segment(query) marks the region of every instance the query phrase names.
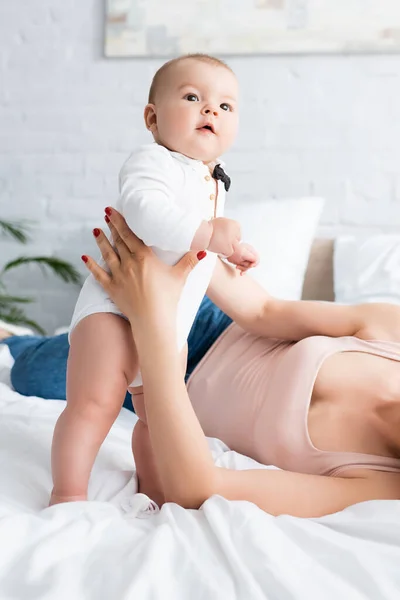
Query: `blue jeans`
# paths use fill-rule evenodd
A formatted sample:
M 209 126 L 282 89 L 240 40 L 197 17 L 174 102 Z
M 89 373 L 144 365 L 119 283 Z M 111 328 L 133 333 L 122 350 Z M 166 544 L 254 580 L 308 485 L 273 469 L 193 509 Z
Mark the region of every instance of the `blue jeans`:
M 39 336 L 14 336 L 6 339 L 1 342 L 7 345 L 15 361 L 11 371 L 11 381 L 15 390 L 23 395 L 41 397 L 47 399 L 66 399 L 66 371 L 69 348 L 67 333 L 56 336 L 45 337 Z M 228 316 L 224 313 L 205 296 L 197 314 L 188 338 L 188 357 L 186 377 L 186 382 L 196 366 L 216 340 L 232 321 Z M 132 411 L 131 395 L 127 392 L 124 403 L 125 407 Z

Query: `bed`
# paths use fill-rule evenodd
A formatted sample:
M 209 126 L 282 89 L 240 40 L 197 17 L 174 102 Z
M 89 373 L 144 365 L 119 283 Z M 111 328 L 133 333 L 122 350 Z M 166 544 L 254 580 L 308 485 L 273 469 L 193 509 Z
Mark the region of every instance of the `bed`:
M 99 454 L 90 483 L 90 501 L 45 508 L 51 487 L 49 453 L 53 427 L 65 403 L 20 396 L 7 385 L 11 362 L 6 346 L 0 347 L 0 600 L 144 600 L 148 599 L 177 600 L 295 600 L 299 599 L 396 600 L 400 597 L 400 501 L 372 501 L 359 504 L 325 518 L 301 519 L 288 516 L 272 517 L 248 502 L 229 502 L 218 496 L 210 498 L 199 511 L 185 510 L 175 504 L 166 504 L 158 514 L 138 514 L 131 502 L 136 486 L 130 449 L 130 437 L 135 415 L 123 409 Z M 315 240 L 304 285 L 303 297 L 332 301 L 332 240 Z M 210 439 L 209 443 L 217 464 L 239 469 L 253 468 L 256 462 L 229 450 L 221 441 Z

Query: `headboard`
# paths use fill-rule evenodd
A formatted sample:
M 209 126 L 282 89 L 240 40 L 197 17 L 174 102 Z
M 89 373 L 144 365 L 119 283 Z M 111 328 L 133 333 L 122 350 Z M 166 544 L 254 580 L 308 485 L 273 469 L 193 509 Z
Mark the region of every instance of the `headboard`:
M 333 270 L 333 259 L 334 239 L 327 239 L 317 238 L 314 241 L 310 254 L 309 262 L 304 281 L 302 299 L 307 300 L 317 300 L 334 301 Z

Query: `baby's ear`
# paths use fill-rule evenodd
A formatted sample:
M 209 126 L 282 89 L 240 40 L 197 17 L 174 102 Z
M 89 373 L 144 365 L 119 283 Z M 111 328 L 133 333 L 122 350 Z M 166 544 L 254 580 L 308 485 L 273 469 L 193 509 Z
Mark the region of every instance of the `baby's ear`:
M 154 104 L 147 104 L 144 110 L 144 117 L 146 128 L 154 134 L 155 133 L 157 129 L 157 125 L 156 108 Z

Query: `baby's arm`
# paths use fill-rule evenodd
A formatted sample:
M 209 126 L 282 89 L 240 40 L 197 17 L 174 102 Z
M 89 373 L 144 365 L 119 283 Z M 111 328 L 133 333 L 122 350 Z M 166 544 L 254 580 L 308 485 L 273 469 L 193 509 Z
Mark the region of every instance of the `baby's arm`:
M 186 211 L 177 205 L 175 200 L 176 174 L 174 160 L 166 149 L 156 144 L 152 144 L 143 147 L 129 158 L 124 165 L 120 174 L 120 197 L 117 207 L 123 214 L 128 225 L 147 246 L 154 246 L 165 251 L 183 253 L 189 250 L 197 229 L 201 226 L 201 219 L 190 211 Z
M 240 225 L 231 219 L 217 218 L 209 221 L 201 219 L 190 210 L 186 211 L 177 205 L 174 198 L 176 184 L 174 177 L 175 164 L 169 152 L 161 146 L 155 144 L 143 147 L 126 161 L 120 173 L 120 196 L 118 209 L 122 212 L 129 226 L 146 245 L 157 247 L 162 250 L 180 253 L 184 253 L 190 250 L 197 251 L 206 249 L 210 251 L 228 256 L 233 253 L 240 239 Z
M 251 268 L 256 267 L 259 263 L 259 256 L 256 250 L 249 244 L 240 241 L 240 225 L 234 220 L 223 218 L 217 218 L 209 222 L 205 222 L 197 231 L 193 240 L 191 250 L 196 251 L 201 248 L 206 248 L 224 257 L 239 270 L 242 274 Z
M 190 249 L 194 251 L 207 249 L 212 252 L 226 256 L 230 256 L 234 252 L 240 241 L 241 231 L 239 223 L 234 220 L 222 217 L 218 217 L 208 221 L 203 221 L 196 232 Z

